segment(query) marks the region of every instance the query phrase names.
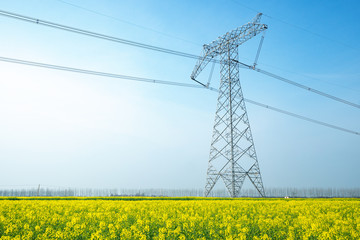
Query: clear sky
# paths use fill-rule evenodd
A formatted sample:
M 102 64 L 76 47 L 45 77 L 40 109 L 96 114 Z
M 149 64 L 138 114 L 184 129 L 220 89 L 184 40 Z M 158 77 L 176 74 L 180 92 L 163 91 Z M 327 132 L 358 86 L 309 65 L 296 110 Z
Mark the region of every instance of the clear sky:
M 25 66 L 0 61 L 0 186 L 29 185 L 102 188 L 204 188 L 217 94 L 207 90 L 135 82 Z M 0 9 L 36 18 L 139 42 L 199 55 L 203 46 L 229 31 L 250 21 L 258 11 L 266 14 L 262 19 L 268 26 L 259 61 L 258 67 L 360 105 L 360 1 L 327 0 L 311 1 L 260 0 L 250 1 L 235 0 L 189 1 L 42 0 L 1 0 Z M 265 187 L 360 187 L 360 136 L 343 132 L 297 119 L 247 103 L 249 118 Z M 148 78 L 189 83 L 195 60 L 92 38 L 0 16 L 1 39 L 0 57 L 5 57 Z M 241 81 L 245 97 L 262 103 L 356 131 L 360 131 L 360 110 L 314 94 L 246 69 L 240 69 Z M 260 40 L 258 36 L 239 47 L 241 61 L 252 64 Z M 212 84 L 215 88 L 219 82 L 219 68 L 215 67 Z M 206 82 L 209 75 L 210 64 L 199 78 Z

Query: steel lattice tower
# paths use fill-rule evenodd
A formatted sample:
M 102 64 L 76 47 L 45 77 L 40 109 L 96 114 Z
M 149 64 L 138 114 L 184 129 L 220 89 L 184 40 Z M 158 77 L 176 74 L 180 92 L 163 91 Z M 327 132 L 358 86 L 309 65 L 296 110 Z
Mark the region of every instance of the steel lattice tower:
M 225 34 L 208 45 L 204 45 L 203 52 L 194 69 L 191 78 L 194 80 L 205 67 L 215 56 L 220 56 L 220 74 L 221 80 L 219 90 L 218 101 L 213 131 L 207 174 L 207 179 L 205 187 L 205 196 L 208 196 L 220 177 L 224 182 L 226 187 L 231 197 L 239 197 L 241 188 L 247 175 L 261 196 L 265 196 L 265 194 L 254 144 L 242 91 L 239 76 L 238 46 L 255 36 L 267 28 L 266 24 L 260 24 L 261 13 L 255 17 L 253 21 Z

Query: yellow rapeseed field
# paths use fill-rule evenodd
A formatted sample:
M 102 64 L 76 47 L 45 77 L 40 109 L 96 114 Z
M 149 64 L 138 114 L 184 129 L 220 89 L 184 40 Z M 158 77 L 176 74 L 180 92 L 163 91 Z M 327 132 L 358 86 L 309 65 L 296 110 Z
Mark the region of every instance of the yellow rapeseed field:
M 0 239 L 360 239 L 360 201 L 356 199 L 243 199 L 235 200 L 192 198 L 154 200 L 157 198 L 142 199 L 130 198 L 126 199 L 96 198 L 75 198 L 71 200 L 59 198 L 55 200 L 47 198 L 11 200 L 4 198 L 0 199 Z

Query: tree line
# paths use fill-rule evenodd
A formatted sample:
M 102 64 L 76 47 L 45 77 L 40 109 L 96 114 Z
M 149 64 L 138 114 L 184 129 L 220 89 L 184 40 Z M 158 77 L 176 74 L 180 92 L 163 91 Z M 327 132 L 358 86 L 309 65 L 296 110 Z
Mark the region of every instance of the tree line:
M 32 197 L 36 196 L 57 197 L 69 197 L 73 196 L 78 197 L 92 197 L 100 196 L 98 197 L 117 196 L 147 196 L 180 197 L 187 196 L 202 197 L 204 192 L 203 189 L 162 189 L 158 188 L 150 189 L 111 189 L 71 188 L 59 188 L 37 187 L 35 188 L 11 189 L 0 189 L 0 196 L 13 197 Z M 360 198 L 360 188 L 266 188 L 266 197 L 281 198 L 287 197 L 292 198 Z M 242 189 L 241 192 L 240 197 L 260 197 L 256 189 Z M 230 197 L 226 189 L 215 189 L 210 193 L 210 197 Z

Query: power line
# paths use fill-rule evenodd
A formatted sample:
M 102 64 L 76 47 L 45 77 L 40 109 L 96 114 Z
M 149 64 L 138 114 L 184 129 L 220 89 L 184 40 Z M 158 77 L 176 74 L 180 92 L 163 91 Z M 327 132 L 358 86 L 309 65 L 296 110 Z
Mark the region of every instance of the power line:
M 32 66 L 45 68 L 58 70 L 85 74 L 106 77 L 128 80 L 143 82 L 162 84 L 169 85 L 173 85 L 185 87 L 198 88 L 204 88 L 201 86 L 196 84 L 192 84 L 177 82 L 167 81 L 154 79 L 137 77 L 117 74 L 102 72 L 83 69 L 67 67 L 63 66 L 47 64 L 43 63 L 29 61 L 17 59 L 12 58 L 0 57 L 0 61 L 1 61 L 20 64 Z
M 321 82 L 330 85 L 334 86 L 348 90 L 359 93 L 359 90 L 348 87 L 343 85 L 337 84 L 334 83 L 329 81 L 313 77 L 312 77 L 308 75 L 297 72 L 290 70 L 288 70 L 278 67 L 268 64 L 259 62 L 259 64 L 275 69 L 285 72 L 305 78 L 312 80 L 320 81 Z
M 348 44 L 326 36 L 312 31 L 306 28 L 293 24 L 278 18 L 271 16 L 267 14 L 263 13 L 264 16 L 269 18 L 287 25 L 313 35 L 333 42 L 351 49 L 359 51 L 359 49 L 352 46 Z M 235 0 L 231 0 L 235 3 L 249 10 L 253 11 L 257 13 L 261 13 L 259 11 L 253 8 L 246 5 Z
M 18 14 L 0 10 L 0 15 L 32 23 L 49 27 L 66 31 L 80 34 L 92 37 L 119 43 L 126 44 L 132 46 L 156 51 L 165 53 L 179 56 L 198 60 L 199 56 L 192 54 L 160 47 L 133 41 L 120 38 L 102 34 L 77 28 L 72 27 L 59 24 L 30 17 Z M 211 61 L 220 62 L 215 59 L 211 59 Z
M 137 24 L 112 16 L 101 12 L 78 5 L 66 1 L 60 0 L 55 0 L 57 1 L 83 10 L 101 16 L 106 17 L 110 19 L 131 25 L 139 28 L 154 32 L 168 37 L 176 39 L 193 44 L 199 46 L 201 46 L 201 44 L 185 39 L 174 36 L 154 29 L 150 28 Z M 359 92 L 360 91 L 354 89 L 337 84 L 331 83 L 330 82 L 319 79 L 295 72 L 279 68 L 268 64 L 262 63 L 261 62 L 262 65 L 267 66 L 291 73 L 304 77 L 315 80 L 324 82 L 331 85 L 343 88 L 349 90 L 357 92 Z M 235 2 L 252 11 L 259 13 L 257 10 L 238 2 L 234 1 Z M 276 19 L 266 14 L 263 15 L 266 17 Z M 278 19 L 280 21 L 284 23 L 286 23 L 282 20 Z M 249 59 L 242 57 L 245 59 L 249 60 Z M 259 47 L 258 52 L 258 54 L 260 49 Z M 263 42 L 263 38 L 262 36 L 262 40 Z
M 67 31 L 84 35 L 101 39 L 115 42 L 129 45 L 142 48 L 161 52 L 165 53 L 194 59 L 198 59 L 200 56 L 179 51 L 163 48 L 151 45 L 128 40 L 106 35 L 101 34 L 81 29 L 75 28 L 46 21 L 9 12 L 0 10 L 0 15 L 5 16 L 16 19 L 25 21 L 50 27 Z M 249 65 L 243 63 L 238 61 L 242 67 L 255 70 L 258 72 L 282 81 L 312 92 L 323 96 L 346 104 L 360 109 L 360 105 L 353 103 L 348 101 L 306 86 L 284 78 L 271 73 Z M 219 59 L 211 58 L 210 61 L 214 62 L 219 63 Z
M 57 1 L 85 11 L 101 16 L 111 19 L 143 29 L 157 33 L 171 38 L 176 39 L 193 44 L 199 46 L 201 46 L 201 44 L 185 39 L 174 36 L 148 27 L 130 22 L 101 12 L 96 10 L 96 11 L 92 9 L 78 5 L 62 0 L 55 0 Z M 298 73 L 291 71 L 285 70 L 278 67 L 272 66 L 272 65 L 259 62 L 258 64 L 271 67 L 276 68 L 280 70 L 288 72 L 304 77 L 311 79 L 325 82 L 325 83 L 333 85 L 339 87 L 358 92 L 358 91 L 354 90 L 354 89 L 337 84 L 330 83 L 326 81 L 307 76 L 303 74 Z M 239 3 L 241 5 L 246 8 L 250 9 L 250 10 L 258 13 L 258 11 L 254 9 Z M 243 59 L 250 60 L 250 59 L 243 57 L 242 56 Z M 265 16 L 269 17 L 271 16 L 267 15 Z
M 293 81 L 266 71 L 264 70 L 259 69 L 255 68 L 254 70 L 258 72 L 262 73 L 271 77 L 290 84 L 295 86 L 306 90 L 317 94 L 328 98 L 334 100 L 360 109 L 360 105 L 343 99 L 339 98 L 329 94 L 323 92 L 309 87 L 298 83 Z
M 151 28 L 141 25 L 125 20 L 107 14 L 85 7 L 75 4 L 66 1 L 60 0 L 55 0 L 57 1 L 82 10 L 85 11 L 90 12 L 94 14 L 108 18 L 120 22 L 137 27 L 143 29 L 157 33 L 167 37 L 179 40 L 193 44 L 198 46 L 200 45 L 201 47 L 201 44 L 185 39 L 177 37 L 167 33 L 159 31 L 155 29 Z
M 143 78 L 131 76 L 102 72 L 83 69 L 67 67 L 65 66 L 54 65 L 42 63 L 23 60 L 17 59 L 12 58 L 0 57 L 0 61 L 19 64 L 31 66 L 51 69 L 91 75 L 128 80 L 133 81 L 152 83 L 168 85 L 186 87 L 202 89 L 208 89 L 212 91 L 218 92 L 218 89 L 212 88 L 205 88 L 201 85 L 190 84 L 178 82 L 160 80 L 147 78 Z M 287 115 L 300 119 L 324 126 L 335 129 L 345 132 L 357 135 L 360 135 L 360 133 L 352 130 L 347 129 L 309 118 L 283 110 L 261 103 L 248 99 L 244 99 L 246 102 L 278 112 Z
M 276 18 L 267 14 L 263 13 L 263 16 L 267 17 L 271 19 L 275 20 L 301 30 L 306 32 L 328 40 L 331 41 L 335 42 L 339 44 L 352 49 L 359 50 L 359 49 L 353 47 L 347 44 L 320 34 L 311 31 L 303 27 L 298 26 L 294 24 L 290 23 L 287 22 L 278 18 Z M 276 67 L 269 64 L 262 63 L 260 62 L 259 64 L 270 67 L 278 69 L 283 71 L 288 72 L 304 77 L 315 80 L 322 81 L 335 86 L 344 88 L 349 90 L 358 92 L 358 91 L 341 85 L 332 83 L 322 80 L 316 78 L 310 77 L 306 75 Z M 247 9 L 257 13 L 261 12 L 247 5 L 246 5 L 235 0 L 231 0 L 235 3 Z
M 101 12 L 78 5 L 62 0 L 55 0 L 57 1 L 74 7 L 101 16 L 106 17 L 110 19 L 131 25 L 135 26 L 136 27 L 157 33 L 172 38 L 191 43 L 195 45 L 201 46 L 201 44 L 185 39 L 174 36 L 154 29 L 150 28 L 137 24 L 112 16 Z M 322 80 L 316 78 L 310 77 L 306 75 L 283 69 L 268 64 L 262 63 L 261 62 L 257 64 L 260 64 L 266 66 L 267 66 L 298 75 L 304 77 L 311 79 L 325 82 L 325 83 L 340 87 L 353 91 L 358 92 L 357 90 L 337 84 L 332 83 Z M 243 4 L 237 3 L 240 5 L 252 11 L 259 13 L 258 11 Z M 270 16 L 265 14 L 266 17 L 273 18 Z M 250 59 L 243 57 L 241 58 L 245 59 L 250 60 Z
M 246 101 L 255 105 L 262 107 L 267 108 L 274 111 L 288 115 L 296 118 L 300 119 L 317 124 L 331 128 L 346 132 L 351 133 L 356 135 L 360 135 L 360 132 L 358 132 L 340 127 L 330 124 L 320 121 L 316 120 L 306 117 L 296 114 L 283 110 L 273 107 L 267 105 L 252 101 L 253 100 L 246 99 Z
M 313 123 L 331 128 L 346 132 L 357 135 L 360 135 L 360 132 L 355 131 L 347 129 L 334 125 L 321 121 L 320 121 L 313 119 L 297 114 L 284 110 L 277 108 L 261 103 L 248 99 L 244 98 L 244 102 L 245 101 L 254 105 L 255 105 L 272 110 L 277 112 L 280 113 L 296 118 Z M 209 89 L 216 92 L 218 92 L 218 89 L 211 88 L 213 89 Z
M 355 107 L 360 109 L 360 105 L 343 99 L 312 88 L 308 86 L 304 85 L 288 79 L 269 72 L 240 62 L 239 61 L 235 61 L 244 66 L 245 66 L 249 67 L 248 68 L 258 72 L 276 79 L 295 86 L 314 93 L 333 100 L 346 104 L 350 106 Z
M 313 35 L 333 42 L 348 48 L 359 51 L 359 49 L 352 46 L 346 43 L 339 41 L 335 39 L 330 38 L 326 36 L 309 30 L 303 27 L 287 22 L 278 18 L 273 17 L 268 15 L 263 15 L 271 19 L 273 19 L 284 24 L 286 24 L 293 27 L 303 31 L 309 33 Z

